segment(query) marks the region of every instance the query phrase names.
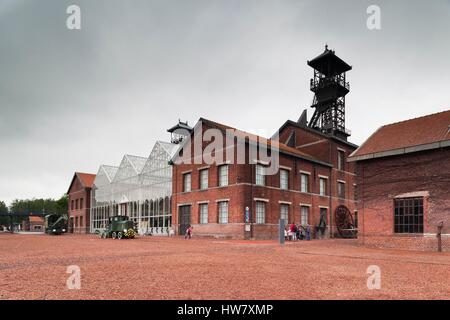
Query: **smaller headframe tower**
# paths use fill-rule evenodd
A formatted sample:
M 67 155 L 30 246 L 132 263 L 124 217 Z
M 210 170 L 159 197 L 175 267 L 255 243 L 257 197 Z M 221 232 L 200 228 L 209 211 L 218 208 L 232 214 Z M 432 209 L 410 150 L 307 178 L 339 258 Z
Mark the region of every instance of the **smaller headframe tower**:
M 315 111 L 308 125 L 309 127 L 320 131 L 346 140 L 350 135 L 350 131 L 345 128 L 345 96 L 349 93 L 350 87 L 348 82 L 346 82 L 346 72 L 353 68 L 337 56 L 333 50 L 329 50 L 326 44 L 324 52 L 312 60 L 306 63 L 314 69 L 314 77 L 310 81 L 310 89 L 315 94 L 312 106 Z
M 168 129 L 167 132 L 171 133 L 171 143 L 176 144 L 177 144 L 181 143 L 184 139 L 188 137 L 193 130 L 193 128 L 189 126 L 187 121 L 183 122 L 179 119 L 177 124 L 174 126 Z

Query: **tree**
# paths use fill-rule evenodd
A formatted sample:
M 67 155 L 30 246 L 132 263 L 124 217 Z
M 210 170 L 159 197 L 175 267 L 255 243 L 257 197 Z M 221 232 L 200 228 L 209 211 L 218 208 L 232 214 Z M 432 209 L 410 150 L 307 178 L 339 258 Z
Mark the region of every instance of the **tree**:
M 8 216 L 2 216 L 1 214 L 5 214 L 8 213 L 8 208 L 4 202 L 0 200 L 0 225 L 9 225 L 10 221 L 8 220 L 10 220 Z
M 56 213 L 60 215 L 67 215 L 68 213 L 68 195 L 63 195 L 61 198 L 56 201 Z

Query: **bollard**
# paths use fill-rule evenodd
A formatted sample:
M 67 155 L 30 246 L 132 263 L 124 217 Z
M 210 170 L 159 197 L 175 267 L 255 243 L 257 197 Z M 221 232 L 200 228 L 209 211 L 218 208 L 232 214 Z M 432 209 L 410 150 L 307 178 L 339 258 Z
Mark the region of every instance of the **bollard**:
M 438 252 L 442 252 L 442 233 L 443 225 L 443 221 L 442 221 L 438 224 L 437 229 L 437 236 L 436 234 L 438 241 Z
M 280 219 L 279 222 L 279 240 L 280 244 L 284 244 L 285 242 L 285 233 L 284 235 L 285 227 L 285 221 L 284 219 Z

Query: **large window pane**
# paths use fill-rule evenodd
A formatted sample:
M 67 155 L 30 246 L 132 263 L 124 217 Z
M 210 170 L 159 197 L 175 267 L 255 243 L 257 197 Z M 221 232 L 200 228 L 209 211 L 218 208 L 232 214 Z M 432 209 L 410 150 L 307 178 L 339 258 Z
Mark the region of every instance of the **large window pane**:
M 394 233 L 423 233 L 423 198 L 407 198 L 403 199 L 394 199 Z

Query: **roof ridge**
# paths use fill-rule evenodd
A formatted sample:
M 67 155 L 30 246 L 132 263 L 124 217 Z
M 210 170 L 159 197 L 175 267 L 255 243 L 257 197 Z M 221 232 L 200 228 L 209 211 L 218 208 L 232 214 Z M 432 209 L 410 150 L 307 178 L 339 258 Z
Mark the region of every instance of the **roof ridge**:
M 296 152 L 300 155 L 300 154 L 306 157 L 310 160 L 318 161 L 318 159 L 312 155 L 308 153 L 289 146 L 286 144 L 275 139 L 272 139 L 272 137 L 268 138 L 252 133 L 235 128 L 221 123 L 210 120 L 204 118 L 200 118 L 200 121 L 204 121 L 221 126 L 227 127 L 241 132 L 247 134 L 251 135 L 258 138 L 261 138 L 271 143 L 274 142 L 283 147 Z
M 110 165 L 102 164 L 99 166 L 107 167 L 111 167 L 118 168 L 119 166 Z
M 77 171 L 74 173 L 79 174 L 92 175 L 96 175 L 96 174 L 84 172 L 79 172 Z
M 442 113 L 450 112 L 450 108 L 449 110 L 446 110 L 424 115 L 412 118 L 399 121 L 391 123 L 381 126 L 382 127 L 386 127 L 403 123 L 420 119 L 427 118 L 433 116 L 435 116 Z M 450 123 L 449 124 L 450 126 Z
M 148 157 L 143 156 L 128 154 L 124 154 L 124 156 L 129 157 L 141 158 L 145 158 L 145 159 Z

